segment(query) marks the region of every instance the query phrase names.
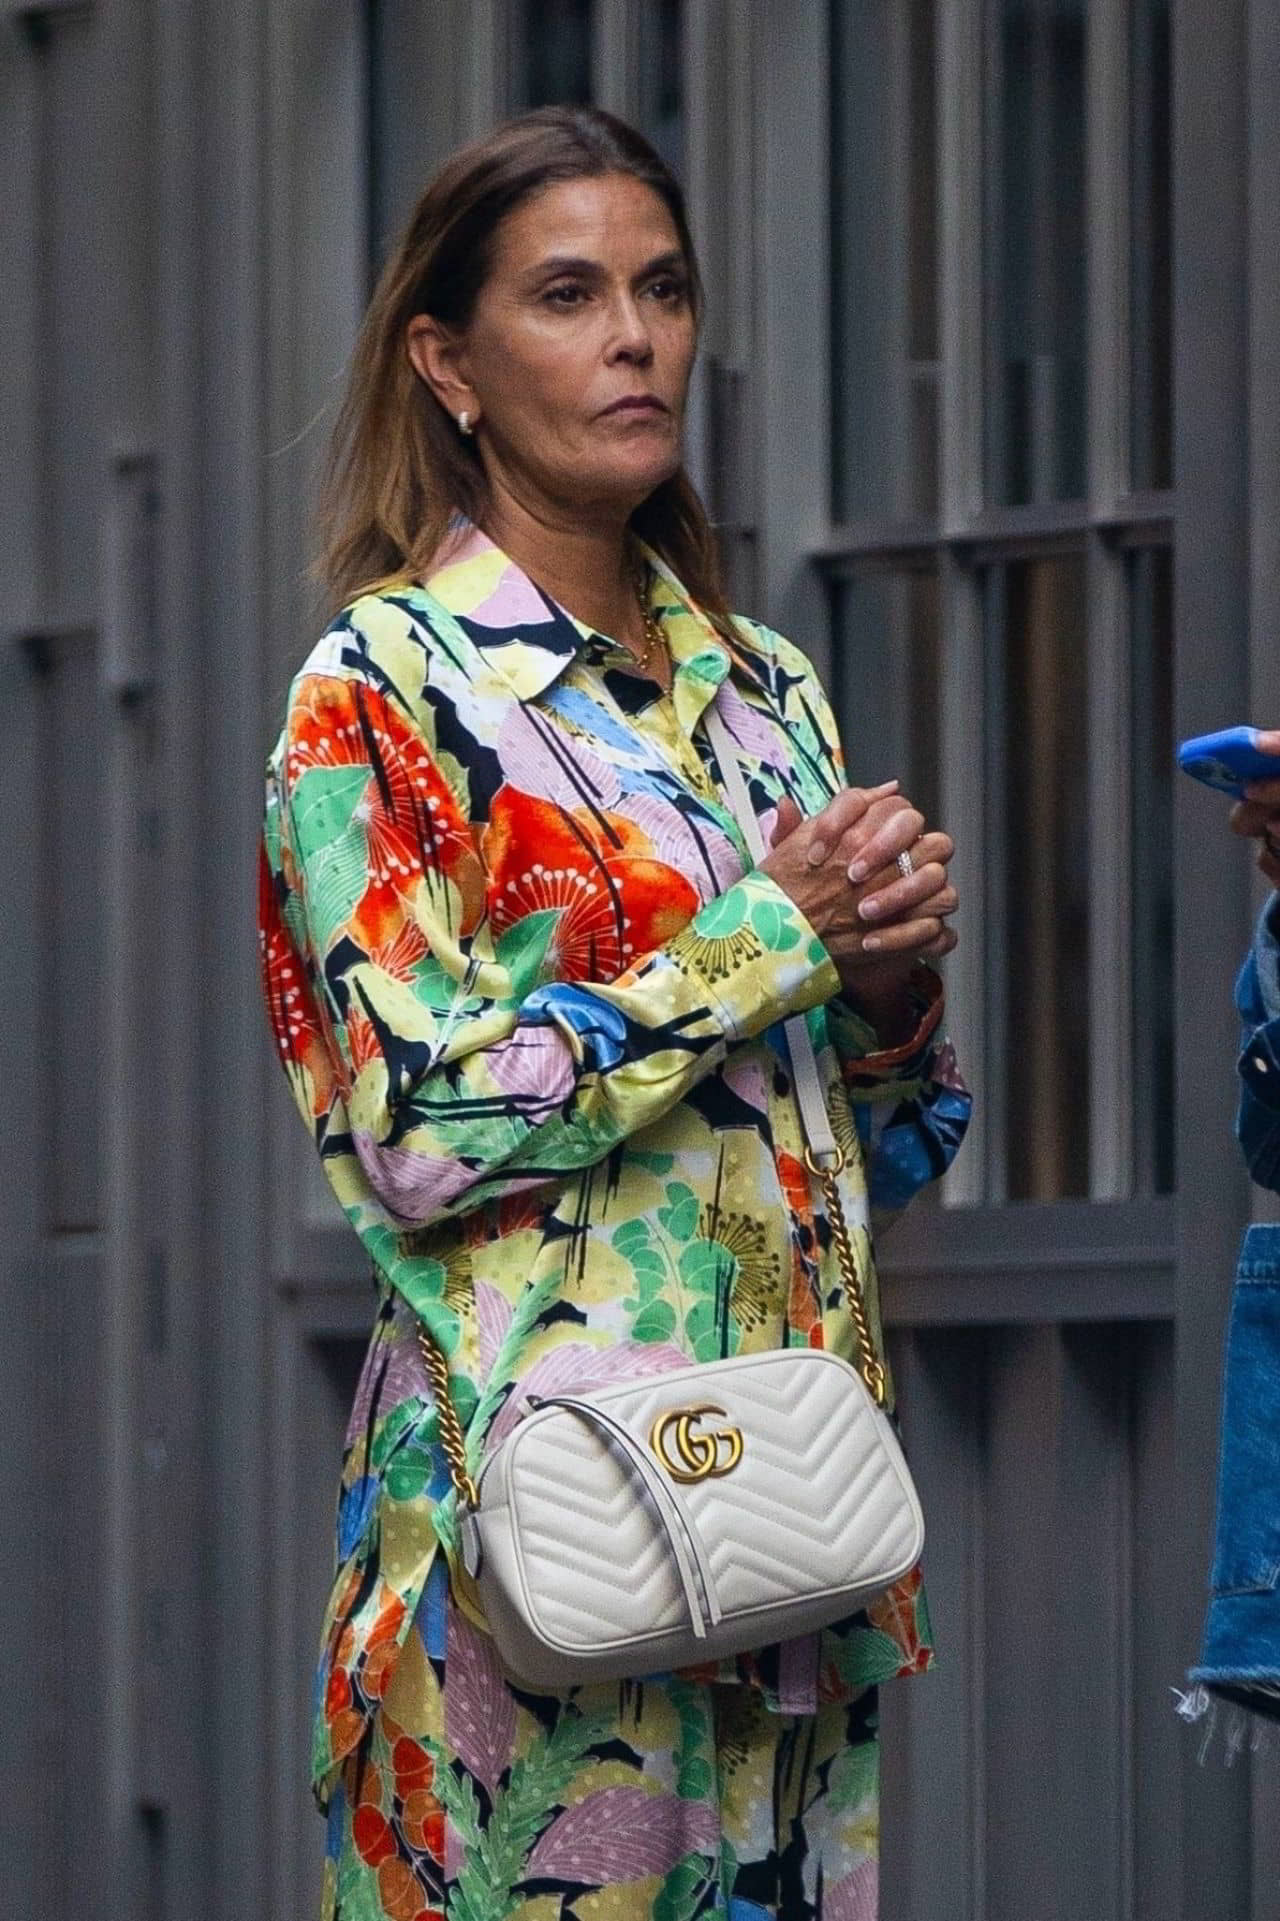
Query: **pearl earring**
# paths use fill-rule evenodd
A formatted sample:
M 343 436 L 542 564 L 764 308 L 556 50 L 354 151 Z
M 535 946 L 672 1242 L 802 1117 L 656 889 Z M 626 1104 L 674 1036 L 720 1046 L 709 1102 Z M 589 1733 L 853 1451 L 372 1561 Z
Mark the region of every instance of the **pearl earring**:
M 460 433 L 466 436 L 472 435 L 473 431 L 471 424 L 470 415 L 467 410 L 462 410 L 458 417 L 458 425 Z

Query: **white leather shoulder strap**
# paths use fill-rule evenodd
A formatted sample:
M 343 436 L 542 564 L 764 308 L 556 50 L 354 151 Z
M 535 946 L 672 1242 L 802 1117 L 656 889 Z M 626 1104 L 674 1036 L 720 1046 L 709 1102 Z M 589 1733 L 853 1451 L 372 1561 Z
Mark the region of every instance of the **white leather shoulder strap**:
M 813 1047 L 804 1017 L 797 1014 L 784 1022 L 798 1104 L 811 1153 L 817 1161 L 839 1156 Z M 704 711 L 703 724 L 718 761 L 723 784 L 756 866 L 767 856 L 759 821 L 751 804 L 734 743 L 713 699 Z

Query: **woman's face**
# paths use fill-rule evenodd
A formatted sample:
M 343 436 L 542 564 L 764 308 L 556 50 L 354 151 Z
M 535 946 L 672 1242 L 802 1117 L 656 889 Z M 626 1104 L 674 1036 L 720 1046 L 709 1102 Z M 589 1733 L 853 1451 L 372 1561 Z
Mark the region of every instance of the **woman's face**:
M 675 224 L 656 191 L 627 175 L 611 174 L 556 184 L 515 208 L 496 231 L 493 264 L 466 330 L 453 336 L 424 316 L 410 324 L 408 340 L 414 364 L 455 418 L 467 409 L 496 499 L 505 491 L 527 507 L 588 508 L 624 518 L 680 465 L 684 404 L 697 339 L 688 273 Z

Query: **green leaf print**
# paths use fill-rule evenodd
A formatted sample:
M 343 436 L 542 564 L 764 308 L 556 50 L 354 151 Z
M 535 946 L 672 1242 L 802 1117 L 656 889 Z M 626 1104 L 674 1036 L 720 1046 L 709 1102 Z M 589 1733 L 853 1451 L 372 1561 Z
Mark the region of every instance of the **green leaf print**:
M 403 1443 L 406 1433 L 421 1416 L 423 1403 L 420 1398 L 413 1397 L 399 1404 L 380 1426 L 376 1434 L 372 1451 L 372 1464 L 375 1469 L 382 1468 L 396 1448 Z
M 650 1244 L 638 1248 L 629 1258 L 634 1271 L 639 1275 L 662 1277 L 668 1272 L 668 1265 L 661 1252 Z
M 784 952 L 798 944 L 801 938 L 800 930 L 774 900 L 755 900 L 752 904 L 750 918 L 752 927 L 770 952 Z
M 541 982 L 548 949 L 553 939 L 560 916 L 560 910 L 553 908 L 535 911 L 524 916 L 498 939 L 496 950 L 498 960 L 511 976 L 511 999 L 521 1001 Z
M 648 1171 L 658 1179 L 670 1173 L 675 1163 L 675 1154 L 631 1149 L 628 1152 L 628 1159 L 631 1163 Z
M 850 1812 L 859 1808 L 876 1794 L 878 1773 L 878 1751 L 874 1741 L 843 1747 L 833 1760 L 828 1775 L 826 1806 L 834 1813 Z
M 481 1831 L 480 1807 L 470 1775 L 459 1776 L 452 1767 L 446 1751 L 438 1741 L 428 1737 L 422 1742 L 434 1764 L 433 1790 L 467 1850 L 479 1847 Z
M 372 778 L 368 766 L 310 769 L 299 779 L 289 810 L 293 842 L 298 859 L 305 863 L 346 836 L 354 813 Z
M 467 1848 L 456 1886 L 460 1904 L 450 1912 L 465 1913 L 466 1921 L 503 1921 L 513 1908 L 512 1896 L 533 1846 L 558 1809 L 564 1795 L 592 1745 L 607 1739 L 613 1718 L 607 1714 L 583 1715 L 566 1705 L 553 1731 L 538 1733 L 527 1753 L 512 1765 L 506 1787 L 495 1792 L 490 1819 Z
M 698 1913 L 709 1879 L 705 1855 L 690 1855 L 666 1875 L 654 1901 L 654 1921 L 690 1921 Z
M 707 1754 L 710 1732 L 706 1695 L 691 1683 L 674 1676 L 667 1683 L 668 1695 L 679 1719 L 680 1733 L 674 1758 L 676 1774 L 676 1791 L 682 1800 L 700 1800 L 710 1794 L 713 1783 L 712 1769 Z
M 672 1239 L 678 1242 L 690 1241 L 696 1230 L 698 1218 L 698 1199 L 693 1190 L 685 1183 L 673 1182 L 666 1186 L 666 1204 L 658 1209 L 658 1219 Z
M 671 1303 L 663 1298 L 670 1274 L 669 1266 L 661 1250 L 653 1244 L 649 1224 L 641 1218 L 621 1224 L 612 1237 L 614 1248 L 628 1261 L 635 1278 L 635 1290 L 624 1298 L 623 1306 L 632 1317 L 631 1338 L 639 1342 L 660 1343 L 670 1338 L 676 1327 L 676 1313 Z
M 612 1237 L 612 1244 L 617 1251 L 628 1259 L 633 1257 L 637 1249 L 648 1246 L 650 1241 L 650 1229 L 647 1221 L 642 1218 L 634 1218 L 625 1222 L 618 1227 Z
M 335 1912 L 344 1921 L 385 1921 L 385 1913 L 378 1889 L 375 1873 L 363 1860 L 354 1846 L 347 1846 L 343 1851 L 339 1867 Z
M 701 1239 L 692 1242 L 682 1250 L 678 1262 L 681 1279 L 692 1298 L 684 1317 L 684 1329 L 689 1346 L 698 1362 L 721 1358 L 723 1333 L 727 1326 L 726 1305 L 737 1269 L 737 1260 L 731 1251 L 714 1241 Z M 736 1349 L 736 1331 L 729 1326 L 729 1353 Z
M 674 1309 L 665 1301 L 656 1300 L 651 1302 L 636 1315 L 631 1328 L 631 1337 L 638 1342 L 658 1344 L 669 1340 L 675 1329 L 676 1317 Z
M 410 984 L 415 998 L 435 1013 L 447 1013 L 460 998 L 458 982 L 433 955 L 428 955 L 417 965 Z
M 726 893 L 714 897 L 703 906 L 690 924 L 697 935 L 712 939 L 726 938 L 736 932 L 742 926 L 746 912 L 746 905 L 741 890 L 731 888 Z
M 317 851 L 307 865 L 305 893 L 307 916 L 314 940 L 323 950 L 337 932 L 346 926 L 368 885 L 368 852 L 365 835 L 352 833 Z
M 711 1737 L 706 1692 L 673 1676 L 667 1685 L 669 1697 L 678 1717 L 680 1731 L 674 1756 L 676 1792 L 682 1800 L 697 1801 L 710 1797 L 715 1782 L 708 1754 Z M 664 1878 L 654 1902 L 654 1921 L 689 1921 L 703 1899 L 709 1878 L 707 1857 L 694 1854 L 679 1863 Z M 719 1864 L 711 1862 L 711 1873 Z

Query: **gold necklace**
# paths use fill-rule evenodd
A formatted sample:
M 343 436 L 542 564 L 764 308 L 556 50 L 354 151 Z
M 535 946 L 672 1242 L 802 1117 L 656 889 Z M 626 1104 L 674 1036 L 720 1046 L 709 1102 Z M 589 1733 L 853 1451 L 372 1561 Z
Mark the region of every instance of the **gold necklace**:
M 656 648 L 665 646 L 665 635 L 651 608 L 644 575 L 637 572 L 635 579 L 635 587 L 645 635 L 645 644 L 642 652 L 634 656 L 635 666 L 641 673 L 646 671 Z

